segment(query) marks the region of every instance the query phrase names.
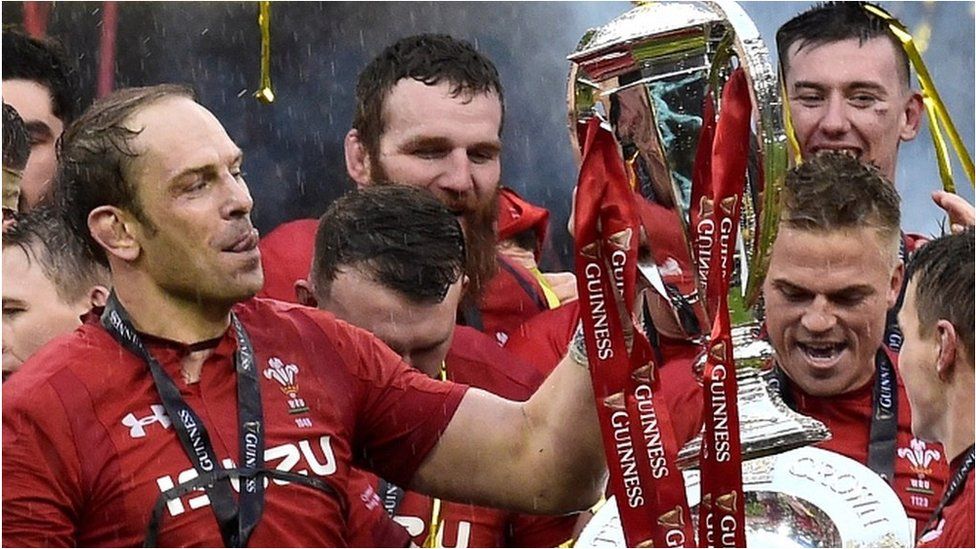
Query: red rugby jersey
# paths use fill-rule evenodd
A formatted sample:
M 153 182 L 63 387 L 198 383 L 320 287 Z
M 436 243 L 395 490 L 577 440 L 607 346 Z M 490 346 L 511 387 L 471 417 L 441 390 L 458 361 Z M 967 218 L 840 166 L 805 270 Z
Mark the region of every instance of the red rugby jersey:
M 26 546 L 137 546 L 142 543 L 149 514 L 161 491 L 196 475 L 164 411 L 146 365 L 116 343 L 91 314 L 81 328 L 47 345 L 3 386 L 3 544 Z M 395 482 L 407 484 L 451 419 L 467 388 L 462 385 L 435 381 L 411 368 L 370 334 L 337 320 L 323 311 L 255 298 L 233 307 L 251 337 L 256 356 L 265 422 L 265 466 L 325 478 L 346 498 L 351 465 L 370 466 Z M 214 450 L 225 463 L 238 462 L 236 379 L 233 373 L 234 333 L 228 329 L 204 365 L 199 383 L 183 383 L 179 360 L 189 351 L 185 345 L 147 337 L 145 342 L 208 429 Z M 271 480 L 267 485 L 264 513 L 249 542 L 253 546 L 344 546 L 345 518 L 335 497 L 301 486 Z M 168 503 L 157 540 L 163 546 L 221 546 L 223 542 L 206 494 L 195 492 Z M 288 388 L 273 372 L 294 364 Z
M 917 547 L 976 547 L 976 537 L 974 537 L 974 524 L 976 520 L 974 513 L 974 502 L 976 502 L 976 491 L 974 491 L 974 473 L 972 469 L 968 474 L 963 488 L 956 496 L 950 504 L 943 508 L 941 516 L 931 531 L 922 535 L 918 542 Z M 951 466 L 953 474 L 959 469 L 966 457 L 965 453 L 953 459 Z
M 893 487 L 910 518 L 915 520 L 917 533 L 925 525 L 943 493 L 948 477 L 948 467 L 942 446 L 936 443 L 927 443 L 915 438 L 911 431 L 911 411 L 902 380 L 897 368 L 897 355 L 889 353 L 896 371 L 898 404 L 898 428 L 896 441 L 895 476 Z M 804 393 L 788 381 L 798 412 L 814 417 L 824 423 L 831 430 L 832 438 L 816 446 L 836 452 L 867 465 L 874 382 L 873 378 L 867 384 L 848 393 L 826 397 L 815 397 Z

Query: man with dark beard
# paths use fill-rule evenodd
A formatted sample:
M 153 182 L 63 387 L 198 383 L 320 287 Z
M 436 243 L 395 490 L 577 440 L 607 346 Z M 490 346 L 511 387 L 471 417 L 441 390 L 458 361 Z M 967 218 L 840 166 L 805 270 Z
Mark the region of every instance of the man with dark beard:
M 404 38 L 384 49 L 359 75 L 356 91 L 357 104 L 352 127 L 345 138 L 346 170 L 358 187 L 395 182 L 428 189 L 460 219 L 467 250 L 465 273 L 470 281 L 458 313 L 464 324 L 480 329 L 501 344 L 527 318 L 548 308 L 541 286 L 529 270 L 497 253 L 495 227 L 499 196 L 501 137 L 504 115 L 503 89 L 495 65 L 468 43 L 445 35 L 424 34 Z M 564 517 L 524 517 L 518 528 L 524 535 L 558 528 Z M 515 375 L 528 375 L 528 372 L 511 372 Z
M 501 133 L 504 115 L 503 92 L 496 67 L 468 43 L 447 36 L 426 34 L 404 38 L 384 50 L 360 74 L 356 89 L 357 104 L 352 127 L 345 139 L 346 169 L 358 187 L 394 181 L 428 189 L 461 218 L 469 253 L 465 272 L 470 279 L 469 298 L 482 297 L 478 307 L 465 307 L 465 322 L 482 328 L 496 338 L 504 339 L 513 327 L 493 321 L 494 296 L 510 296 L 513 291 L 524 295 L 524 315 L 517 323 L 548 307 L 542 290 L 527 269 L 496 256 L 494 226 L 496 217 L 500 174 Z

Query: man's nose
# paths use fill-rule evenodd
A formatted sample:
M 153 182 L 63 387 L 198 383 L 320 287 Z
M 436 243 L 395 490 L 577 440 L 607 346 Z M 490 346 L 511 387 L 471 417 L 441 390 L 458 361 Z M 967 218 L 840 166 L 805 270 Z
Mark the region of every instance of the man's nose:
M 823 116 L 820 121 L 820 128 L 825 134 L 832 135 L 838 135 L 845 134 L 850 131 L 851 127 L 848 115 L 848 107 L 843 97 L 838 97 L 830 96 L 827 100 Z
M 811 304 L 805 310 L 801 318 L 801 323 L 804 329 L 813 334 L 826 332 L 831 330 L 837 323 L 837 319 L 827 299 L 822 296 L 817 296 Z
M 471 192 L 474 188 L 474 182 L 471 162 L 466 151 L 462 149 L 451 151 L 451 153 L 448 157 L 448 164 L 444 173 L 436 180 L 435 184 L 438 189 L 449 193 L 453 196 L 462 196 Z
M 248 187 L 244 181 L 228 176 L 227 187 L 227 191 L 226 210 L 229 218 L 245 216 L 249 215 L 253 208 L 254 203 Z

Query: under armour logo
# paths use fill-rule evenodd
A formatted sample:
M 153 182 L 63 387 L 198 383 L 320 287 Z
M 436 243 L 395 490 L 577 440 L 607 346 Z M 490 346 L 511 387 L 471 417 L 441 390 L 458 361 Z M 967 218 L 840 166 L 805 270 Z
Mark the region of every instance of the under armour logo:
M 129 434 L 133 438 L 142 438 L 146 436 L 145 428 L 149 425 L 157 422 L 167 429 L 171 427 L 171 420 L 166 414 L 164 406 L 156 404 L 150 406 L 152 415 L 141 418 L 137 418 L 134 414 L 130 413 L 125 416 L 122 420 L 123 425 L 130 428 Z

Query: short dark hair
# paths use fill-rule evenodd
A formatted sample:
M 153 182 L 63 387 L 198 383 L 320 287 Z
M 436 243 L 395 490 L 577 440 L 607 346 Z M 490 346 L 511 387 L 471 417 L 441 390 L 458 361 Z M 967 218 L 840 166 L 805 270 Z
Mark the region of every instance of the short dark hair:
M 788 69 L 789 48 L 798 43 L 798 51 L 808 46 L 814 47 L 851 39 L 857 39 L 862 46 L 866 41 L 880 37 L 887 38 L 894 45 L 898 64 L 904 84 L 909 85 L 910 74 L 909 60 L 902 46 L 892 34 L 886 21 L 865 9 L 866 2 L 854 2 L 841 1 L 821 3 L 789 20 L 777 30 L 776 39 L 779 59 L 785 76 Z
M 504 118 L 503 90 L 497 69 L 489 59 L 477 51 L 470 43 L 442 34 L 423 34 L 403 38 L 388 47 L 369 63 L 359 76 L 356 89 L 356 108 L 352 126 L 358 131 L 368 153 L 374 158 L 378 153 L 380 138 L 385 129 L 383 107 L 386 99 L 396 84 L 402 79 L 411 78 L 428 85 L 436 85 L 445 80 L 451 85 L 450 94 L 468 99 L 482 93 L 496 93 L 500 101 Z
M 974 277 L 974 268 L 976 249 L 974 245 L 974 229 L 970 227 L 958 234 L 941 236 L 927 243 L 915 252 L 910 259 L 906 276 L 908 281 L 916 280 L 915 301 L 921 335 L 928 336 L 940 318 L 947 320 L 955 327 L 970 358 L 974 357 Z
M 32 37 L 17 29 L 7 28 L 3 30 L 2 73 L 3 80 L 22 79 L 37 82 L 49 90 L 51 97 L 53 114 L 67 126 L 79 114 L 81 97 L 81 87 L 77 68 L 70 60 L 62 45 L 53 38 L 38 38 Z
M 133 183 L 128 177 L 128 167 L 137 155 L 130 143 L 140 132 L 126 127 L 126 122 L 141 109 L 167 97 L 181 97 L 194 98 L 193 90 L 185 86 L 170 84 L 148 87 L 121 89 L 99 100 L 65 131 L 60 144 L 58 169 L 54 185 L 55 200 L 64 211 L 70 226 L 87 244 L 93 257 L 108 265 L 106 253 L 90 234 L 87 222 L 89 213 L 101 205 L 111 205 L 128 210 L 151 229 L 154 228 L 137 199 L 138 194 Z
M 781 224 L 796 229 L 810 231 L 829 231 L 869 227 L 875 229 L 884 241 L 890 242 L 892 246 L 892 261 L 896 258 L 900 232 L 900 199 L 893 185 L 889 183 L 877 168 L 863 164 L 851 156 L 841 152 L 823 152 L 806 161 L 788 172 L 780 198 L 781 206 Z
M 3 103 L 3 154 L 2 159 L 3 167 L 15 170 L 23 170 L 26 166 L 30 153 L 30 144 L 26 127 L 18 112 L 10 105 Z
M 3 233 L 3 248 L 17 246 L 24 252 L 29 261 L 37 261 L 44 275 L 54 286 L 61 301 L 65 303 L 73 303 L 85 297 L 92 286 L 96 285 L 111 286 L 111 274 L 91 256 L 85 243 L 68 226 L 62 212 L 52 205 L 46 205 L 18 215 L 17 222 Z
M 359 268 L 374 281 L 400 293 L 417 303 L 440 303 L 450 288 L 463 274 L 465 262 L 464 235 L 455 216 L 429 191 L 407 185 L 386 184 L 372 186 L 349 192 L 334 202 L 322 217 L 316 234 L 315 249 L 310 277 L 318 292 L 326 292 L 343 267 Z

